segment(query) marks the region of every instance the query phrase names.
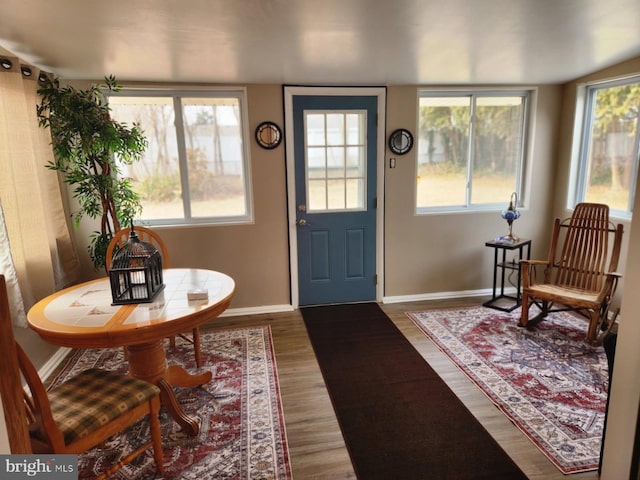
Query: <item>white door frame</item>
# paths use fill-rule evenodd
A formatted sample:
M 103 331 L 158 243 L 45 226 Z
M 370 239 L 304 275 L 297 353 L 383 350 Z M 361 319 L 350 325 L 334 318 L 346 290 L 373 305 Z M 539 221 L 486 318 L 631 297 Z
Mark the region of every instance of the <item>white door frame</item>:
M 381 302 L 384 295 L 384 177 L 385 170 L 386 92 L 386 87 L 319 87 L 285 86 L 284 91 L 285 125 L 285 150 L 287 170 L 288 211 L 290 255 L 291 302 L 294 309 L 299 307 L 297 243 L 297 238 L 295 188 L 295 170 L 293 122 L 293 97 L 302 95 L 335 96 L 376 96 L 378 113 L 377 130 L 377 180 L 376 243 L 376 271 L 377 275 L 376 296 L 376 301 Z

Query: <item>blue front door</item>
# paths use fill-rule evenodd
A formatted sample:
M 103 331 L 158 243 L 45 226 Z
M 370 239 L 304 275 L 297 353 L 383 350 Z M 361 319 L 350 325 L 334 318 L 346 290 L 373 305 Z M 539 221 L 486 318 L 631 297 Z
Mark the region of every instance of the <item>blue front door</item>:
M 299 306 L 333 303 L 371 301 L 376 299 L 376 194 L 377 96 L 315 96 L 301 95 L 293 97 L 296 215 Z

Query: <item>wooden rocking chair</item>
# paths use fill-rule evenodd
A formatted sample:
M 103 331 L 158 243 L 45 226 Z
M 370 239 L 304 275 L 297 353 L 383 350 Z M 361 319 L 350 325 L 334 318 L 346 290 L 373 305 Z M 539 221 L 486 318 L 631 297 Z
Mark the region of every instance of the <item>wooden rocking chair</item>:
M 521 260 L 522 284 L 522 305 L 520 325 L 525 327 L 529 322 L 529 309 L 532 303 L 536 304 L 542 311 L 535 321 L 543 320 L 549 312 L 573 310 L 585 316 L 589 321 L 586 336 L 586 342 L 593 344 L 598 342 L 597 333 L 598 329 L 606 331 L 616 319 L 609 319 L 609 308 L 621 274 L 616 273 L 620 253 L 623 230 L 622 223 L 615 226 L 609 222 L 609 207 L 603 204 L 589 203 L 580 203 L 576 207 L 572 216 L 566 220 L 555 219 L 547 261 L 535 260 Z M 539 265 L 543 273 L 542 283 L 537 283 L 536 269 Z M 555 303 L 561 306 L 554 308 Z M 613 243 L 609 244 L 612 236 Z
M 134 229 L 141 241 L 150 243 L 156 247 L 162 256 L 163 268 L 169 268 L 169 255 L 165 244 L 161 237 L 153 230 L 140 226 L 135 226 Z M 106 254 L 106 269 L 109 271 L 114 256 L 121 247 L 129 240 L 131 228 L 124 228 L 116 233 L 111 240 L 108 246 Z M 180 337 L 194 345 L 194 353 L 196 365 L 199 369 L 202 365 L 199 328 L 198 326 L 192 330 L 192 334 L 191 338 L 183 334 L 179 334 Z M 175 347 L 175 336 L 169 337 L 171 347 Z

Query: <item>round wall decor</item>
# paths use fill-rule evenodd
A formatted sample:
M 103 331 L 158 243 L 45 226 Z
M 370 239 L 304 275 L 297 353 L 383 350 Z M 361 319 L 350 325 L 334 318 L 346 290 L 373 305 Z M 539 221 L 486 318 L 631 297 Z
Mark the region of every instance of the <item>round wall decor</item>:
M 255 139 L 260 146 L 265 149 L 274 149 L 282 142 L 282 133 L 280 127 L 272 121 L 265 121 L 258 125 L 255 131 Z
M 413 145 L 413 136 L 410 131 L 400 128 L 391 133 L 388 144 L 391 151 L 396 154 L 403 155 L 407 153 L 412 149 Z

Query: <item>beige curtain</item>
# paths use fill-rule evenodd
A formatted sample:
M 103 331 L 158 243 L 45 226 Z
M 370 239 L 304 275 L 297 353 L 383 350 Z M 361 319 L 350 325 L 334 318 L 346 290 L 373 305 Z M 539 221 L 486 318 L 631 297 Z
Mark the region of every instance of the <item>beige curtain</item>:
M 79 262 L 73 246 L 63 205 L 62 189 L 56 172 L 45 167 L 53 158 L 49 131 L 39 126 L 36 113 L 38 80 L 39 72 L 37 68 L 21 65 L 18 58 L 0 57 L 0 199 L 3 208 L 12 259 L 26 310 L 43 297 L 76 281 L 79 274 Z

